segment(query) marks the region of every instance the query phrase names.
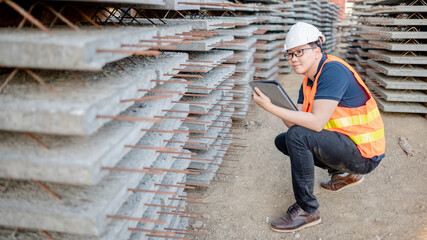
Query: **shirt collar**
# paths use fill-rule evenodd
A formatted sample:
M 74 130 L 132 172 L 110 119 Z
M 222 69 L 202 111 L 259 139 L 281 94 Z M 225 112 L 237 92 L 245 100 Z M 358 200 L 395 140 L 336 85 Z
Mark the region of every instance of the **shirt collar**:
M 308 80 L 314 81 L 314 80 L 319 72 L 321 67 L 326 60 L 326 56 L 324 53 L 323 55 L 320 62 L 319 63 L 317 71 L 315 75 L 314 74 L 314 78 L 313 80 L 311 79 Z

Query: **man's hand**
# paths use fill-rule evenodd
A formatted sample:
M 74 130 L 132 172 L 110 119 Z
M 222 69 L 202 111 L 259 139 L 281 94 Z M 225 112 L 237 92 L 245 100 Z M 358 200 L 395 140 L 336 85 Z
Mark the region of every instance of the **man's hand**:
M 269 107 L 273 105 L 271 102 L 270 98 L 269 98 L 265 95 L 256 87 L 255 86 L 253 93 L 253 100 L 261 107 L 267 111 L 269 111 Z

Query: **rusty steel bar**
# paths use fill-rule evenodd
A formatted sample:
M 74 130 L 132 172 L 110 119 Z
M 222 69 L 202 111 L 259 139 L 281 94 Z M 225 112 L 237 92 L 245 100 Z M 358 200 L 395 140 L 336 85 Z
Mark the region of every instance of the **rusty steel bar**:
M 8 186 L 12 181 L 12 180 L 13 179 L 9 178 L 3 187 L 0 191 L 0 195 L 6 190 Z
M 185 113 L 191 114 L 204 115 L 215 115 L 214 113 L 210 113 L 196 112 L 187 111 L 171 110 L 161 110 L 164 112 L 170 112 Z
M 155 184 L 155 186 L 171 187 L 181 188 L 188 189 L 194 189 L 194 187 L 190 187 L 186 186 L 177 185 L 161 184 Z
M 75 78 L 81 82 L 86 86 L 87 86 L 87 85 L 86 81 L 82 78 L 76 73 L 72 71 L 69 71 L 69 73 L 71 73 Z
M 127 54 L 139 56 L 156 56 L 160 55 L 160 53 L 159 51 L 151 50 L 134 50 L 116 49 L 98 49 L 97 48 L 96 53 L 103 53 L 122 54 Z
M 211 124 L 211 122 L 203 121 L 188 119 L 190 120 L 181 120 L 184 122 L 196 123 L 205 124 Z
M 172 95 L 162 95 L 160 96 L 154 96 L 144 97 L 136 99 L 128 99 L 119 101 L 122 103 L 129 102 L 137 102 L 148 101 L 161 99 L 170 98 L 174 96 Z
M 212 139 L 218 139 L 215 137 L 211 137 L 199 136 L 195 136 L 191 135 L 187 137 L 192 138 L 197 138 Z
M 192 147 L 188 147 L 186 148 L 197 149 L 208 150 L 211 148 L 207 147 L 203 147 L 195 146 L 190 146 Z M 184 145 L 180 146 L 182 147 L 186 146 Z
M 148 122 L 152 122 L 159 123 L 162 121 L 158 119 L 146 118 L 137 117 L 123 116 L 111 116 L 101 115 L 97 115 L 96 118 L 113 119 L 113 120 L 122 121 L 133 121 Z
M 15 68 L 8 76 L 3 84 L 0 88 L 0 95 L 3 92 L 6 87 L 7 84 L 9 83 L 19 70 L 18 68 Z
M 43 31 L 51 35 L 54 33 L 50 30 L 34 17 L 24 9 L 20 6 L 14 2 L 10 0 L 2 0 L 0 2 L 4 2 L 21 15 L 26 19 L 27 19 L 36 26 Z
M 162 82 L 173 83 L 177 83 L 190 84 L 194 84 L 194 82 L 190 81 L 185 81 L 169 80 L 149 80 L 152 82 Z
M 42 2 L 39 2 L 39 4 L 40 4 L 46 8 L 52 13 L 56 16 L 55 17 L 50 26 L 51 27 L 53 26 L 57 18 L 58 18 L 62 21 L 68 26 L 72 29 L 76 31 L 78 30 L 78 27 L 72 23 L 60 13 L 61 12 L 64 10 L 64 7 L 60 10 L 60 12 L 57 11 L 55 9 L 48 5 Z
M 154 207 L 168 208 L 175 209 L 180 209 L 185 210 L 185 207 L 173 206 L 166 205 L 150 204 L 146 203 L 144 204 L 145 206 Z
M 208 72 L 208 70 L 194 69 L 182 69 L 174 68 L 173 70 L 181 72 L 185 72 L 200 73 L 204 73 Z
M 41 230 L 39 231 L 49 239 L 52 240 L 54 240 L 54 238 L 49 234 L 45 231 L 43 230 Z
M 202 94 L 179 94 L 183 96 L 196 97 L 214 97 L 214 96 Z
M 154 116 L 154 118 L 167 119 L 173 119 L 188 120 L 196 120 L 196 118 L 192 117 L 182 117 L 166 116 Z
M 173 232 L 160 231 L 152 230 L 143 229 L 135 228 L 128 228 L 128 231 L 134 231 L 143 232 L 147 232 L 151 233 L 160 234 L 175 235 L 175 233 Z
M 201 143 L 195 142 L 189 142 L 181 141 L 167 140 L 162 140 L 165 142 L 176 143 L 181 143 L 188 144 L 197 145 Z
M 197 233 L 197 231 L 192 230 L 180 229 L 168 228 L 164 228 L 165 230 L 176 231 L 186 232 L 193 233 Z
M 189 174 L 193 175 L 197 175 L 200 173 L 195 173 L 190 171 L 184 170 L 171 169 L 157 168 L 147 167 L 142 168 L 144 169 L 158 171 L 166 172 L 181 173 Z
M 36 142 L 44 148 L 48 150 L 49 150 L 49 147 L 40 140 L 37 138 L 32 134 L 28 132 L 24 132 L 24 134 L 28 136 L 31 139 Z
M 175 148 L 156 147 L 152 146 L 133 145 L 126 145 L 123 147 L 127 148 L 144 149 L 154 150 L 171 151 L 179 151 L 179 149 Z
M 206 134 L 207 132 L 202 131 L 198 131 L 190 130 L 190 133 L 201 134 Z
M 144 219 L 142 218 L 135 218 L 131 217 L 119 216 L 107 215 L 106 217 L 108 218 L 122 220 L 135 221 L 147 223 L 165 224 L 168 222 L 161 220 Z
M 189 155 L 193 156 L 198 154 L 195 153 L 181 152 L 170 151 L 158 150 L 156 151 L 160 153 L 171 154 L 178 154 L 185 155 Z
M 204 77 L 202 75 L 190 74 L 164 74 L 164 76 L 170 76 L 178 78 L 198 78 L 200 79 Z
M 179 194 L 178 192 L 174 192 L 158 191 L 152 190 L 136 189 L 129 188 L 126 190 L 134 192 L 139 192 L 152 193 L 166 195 L 172 195 L 174 196 Z
M 155 212 L 162 215 L 178 215 L 180 217 L 192 218 L 203 219 L 203 218 L 195 216 L 187 215 L 181 213 L 173 212 Z
M 48 188 L 48 187 L 41 183 L 37 180 L 32 180 L 41 187 L 55 198 L 58 200 L 62 200 L 62 198 Z
M 140 129 L 141 131 L 152 132 L 170 133 L 177 134 L 190 134 L 190 131 L 180 130 L 165 130 L 149 129 Z
M 210 184 L 205 184 L 191 183 L 186 182 L 188 183 L 178 182 L 177 183 L 177 184 L 181 184 L 191 186 L 201 186 L 208 187 L 209 185 Z
M 215 88 L 211 88 L 197 87 L 185 87 L 188 89 L 204 90 L 219 90 Z
M 126 69 L 120 64 L 116 61 L 114 63 L 124 71 L 126 71 Z
M 88 16 L 84 13 L 78 8 L 73 5 L 66 5 L 72 7 L 74 9 L 85 19 L 98 29 L 102 29 L 102 27 L 97 24 Z
M 176 48 L 176 46 L 172 45 L 152 45 L 134 44 L 121 44 L 121 46 L 122 48 L 127 47 L 133 47 L 146 48 L 150 49 L 165 50 L 175 50 Z
M 186 160 L 203 161 L 209 161 L 211 162 L 216 160 L 209 159 L 193 158 L 177 157 L 173 157 L 173 158 Z
M 28 69 L 22 69 L 27 73 L 39 83 L 47 89 L 53 93 L 57 95 L 59 94 L 57 92 L 53 90 L 53 88 L 48 85 L 42 78 L 30 70 Z

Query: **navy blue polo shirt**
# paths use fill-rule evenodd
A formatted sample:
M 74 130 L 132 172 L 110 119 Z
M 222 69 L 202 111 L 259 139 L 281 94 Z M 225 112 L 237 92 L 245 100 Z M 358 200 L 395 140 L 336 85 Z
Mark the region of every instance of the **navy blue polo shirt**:
M 338 106 L 352 108 L 359 107 L 365 104 L 369 97 L 362 87 L 358 83 L 351 71 L 341 63 L 333 61 L 325 64 L 318 80 L 316 93 L 314 99 L 328 99 L 338 101 Z M 299 92 L 298 104 L 303 104 L 303 87 L 302 83 Z M 316 77 L 321 67 L 326 60 L 326 56 L 324 54 L 318 66 Z M 313 80 L 308 79 L 307 83 L 308 87 L 313 85 Z
M 316 93 L 314 99 L 329 99 L 339 101 L 338 106 L 352 108 L 359 107 L 365 104 L 369 98 L 368 94 L 365 91 L 358 83 L 351 71 L 341 63 L 333 61 L 325 64 L 319 78 Z M 299 92 L 298 104 L 303 104 L 303 85 L 301 85 Z M 316 77 L 321 67 L 326 60 L 326 56 L 323 55 L 318 67 L 316 75 L 313 77 Z M 386 154 L 373 157 L 372 160 L 377 161 L 381 160 Z M 313 85 L 314 81 L 308 78 L 307 84 L 309 87 Z

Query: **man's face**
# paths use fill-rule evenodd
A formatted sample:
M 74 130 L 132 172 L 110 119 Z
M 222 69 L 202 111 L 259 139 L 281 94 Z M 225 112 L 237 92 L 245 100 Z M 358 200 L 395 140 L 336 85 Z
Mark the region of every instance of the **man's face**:
M 299 46 L 291 49 L 286 52 L 289 54 L 293 54 L 292 59 L 288 60 L 288 62 L 294 71 L 299 74 L 304 74 L 308 72 L 312 67 L 315 62 L 316 53 L 315 52 L 315 48 L 313 48 L 308 44 L 304 44 L 306 45 Z

